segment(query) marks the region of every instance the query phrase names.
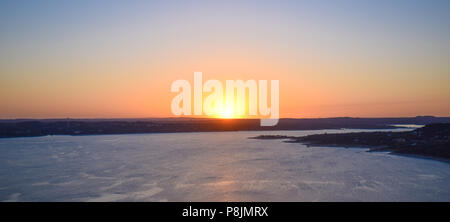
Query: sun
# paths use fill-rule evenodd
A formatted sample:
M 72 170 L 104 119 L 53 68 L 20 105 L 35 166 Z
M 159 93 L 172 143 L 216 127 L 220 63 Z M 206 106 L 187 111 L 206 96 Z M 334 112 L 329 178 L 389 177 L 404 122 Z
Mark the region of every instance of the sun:
M 232 108 L 225 108 L 219 112 L 218 115 L 219 117 L 224 118 L 233 118 L 234 116 L 234 112 Z
M 218 118 L 227 119 L 239 118 L 240 116 L 236 114 L 233 107 L 224 107 L 220 109 L 216 109 L 216 111 L 214 117 Z
M 217 103 L 210 104 L 209 106 L 204 106 L 203 110 L 207 116 L 214 118 L 227 119 L 233 119 L 244 118 L 245 116 L 245 105 L 242 105 L 242 103 L 229 104 L 225 104 L 220 102 L 219 103 L 215 102 Z

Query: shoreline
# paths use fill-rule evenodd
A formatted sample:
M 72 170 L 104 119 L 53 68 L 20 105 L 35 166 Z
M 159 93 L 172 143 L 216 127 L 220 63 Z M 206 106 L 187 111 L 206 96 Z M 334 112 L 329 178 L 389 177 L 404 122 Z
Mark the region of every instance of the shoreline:
M 308 147 L 329 148 L 351 149 L 363 149 L 368 153 L 376 153 L 376 152 L 380 153 L 385 152 L 386 154 L 399 156 L 413 158 L 424 159 L 442 162 L 450 164 L 450 158 L 442 158 L 417 154 L 412 154 L 398 153 L 392 150 L 372 150 L 372 147 L 355 146 L 349 147 L 351 146 L 344 147 L 346 146 L 331 145 L 325 146 L 327 145 L 309 145 L 301 143 L 299 144 L 307 145 Z
M 450 164 L 450 158 L 442 158 L 417 154 L 412 154 L 400 153 L 396 152 L 393 150 L 385 149 L 387 150 L 380 150 L 371 146 L 354 146 L 332 145 L 324 145 L 305 143 L 298 142 L 287 140 L 290 138 L 280 138 L 278 139 L 259 139 L 262 140 L 281 140 L 281 142 L 288 143 L 298 143 L 307 146 L 307 148 L 315 147 L 318 148 L 329 148 L 350 149 L 364 149 L 366 153 L 379 152 L 384 152 L 390 155 L 394 155 L 406 157 L 424 159 L 442 162 Z M 259 138 L 250 137 L 247 139 L 257 139 Z
M 101 119 L 92 119 L 86 120 L 80 119 L 22 120 L 4 120 L 0 121 L 0 138 L 23 137 L 54 135 L 98 135 L 121 134 L 152 133 L 204 132 L 246 131 L 269 131 L 292 130 L 314 130 L 337 129 L 387 129 L 410 128 L 401 126 L 416 124 L 422 124 L 440 122 L 450 122 L 450 117 L 424 117 L 402 118 L 357 118 L 344 117 L 340 118 L 295 119 L 286 119 L 282 118 L 276 126 L 266 127 L 261 127 L 259 119 L 132 119 L 130 120 L 118 119 L 105 120 Z
M 368 149 L 367 152 L 381 152 L 385 151 L 392 154 L 415 157 L 426 158 L 450 163 L 450 123 L 442 124 L 429 124 L 424 127 L 410 131 L 394 132 L 385 131 L 371 132 L 345 133 L 317 134 L 298 137 L 294 136 L 274 135 L 262 135 L 249 138 L 250 139 L 263 139 L 261 140 L 276 139 L 281 140 L 286 143 L 300 143 L 306 146 L 348 148 L 363 148 Z
M 97 134 L 53 134 L 30 136 L 26 136 L 4 137 L 0 137 L 0 140 L 4 139 L 23 138 L 32 138 L 52 136 L 101 136 L 124 135 L 139 135 L 158 134 L 162 134 L 185 133 L 209 133 L 232 132 L 253 132 L 276 131 L 298 131 L 331 130 L 346 130 L 344 129 L 351 130 L 383 130 L 390 131 L 388 130 L 408 129 L 413 130 L 413 128 L 407 127 L 396 127 L 394 128 L 325 128 L 303 129 L 274 129 L 276 130 L 270 129 L 240 130 L 227 130 L 205 131 L 180 131 L 158 132 L 153 132 L 121 133 L 113 133 L 107 134 L 109 133 Z

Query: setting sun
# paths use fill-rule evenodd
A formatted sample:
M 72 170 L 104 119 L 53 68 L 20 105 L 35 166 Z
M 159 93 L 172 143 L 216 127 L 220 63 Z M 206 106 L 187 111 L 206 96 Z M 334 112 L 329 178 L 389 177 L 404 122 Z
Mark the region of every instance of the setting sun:
M 220 118 L 236 118 L 235 114 L 234 116 L 234 111 L 232 107 L 226 107 L 222 109 L 217 111 L 217 117 Z

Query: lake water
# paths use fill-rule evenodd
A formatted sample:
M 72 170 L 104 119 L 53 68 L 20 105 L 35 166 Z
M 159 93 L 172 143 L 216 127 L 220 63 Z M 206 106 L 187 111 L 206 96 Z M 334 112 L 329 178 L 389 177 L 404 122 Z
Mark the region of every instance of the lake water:
M 314 130 L 316 131 L 226 132 L 118 135 L 84 136 L 52 136 L 29 138 L 18 138 L 0 139 L 0 201 L 7 201 L 450 201 L 450 164 L 433 160 L 370 152 L 365 149 L 350 148 L 307 147 L 301 144 L 285 143 L 279 140 L 256 140 L 247 138 L 263 134 L 295 135 L 297 136 L 320 133 L 365 131 L 369 130 Z

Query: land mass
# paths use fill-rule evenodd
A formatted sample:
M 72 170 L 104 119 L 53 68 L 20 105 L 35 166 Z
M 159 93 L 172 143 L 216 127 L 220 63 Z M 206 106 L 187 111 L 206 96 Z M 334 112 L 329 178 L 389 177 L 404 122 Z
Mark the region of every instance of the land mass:
M 24 119 L 0 120 L 0 138 L 57 135 L 91 135 L 114 134 L 151 133 L 195 132 L 236 131 L 279 130 L 307 130 L 330 129 L 339 129 L 343 128 L 354 129 L 375 129 L 398 128 L 397 124 L 416 124 L 423 125 L 433 123 L 445 122 L 450 123 L 450 117 L 419 116 L 410 118 L 352 118 L 348 117 L 332 118 L 300 119 L 280 119 L 278 125 L 271 127 L 260 127 L 260 119 L 212 119 L 188 118 L 120 119 Z
M 438 123 L 434 124 L 429 124 L 424 127 L 410 131 L 400 132 L 369 132 L 330 134 L 319 134 L 300 137 L 277 135 L 263 135 L 252 138 L 257 139 L 286 139 L 285 142 L 294 143 L 302 143 L 311 146 L 327 146 L 350 147 L 367 147 L 371 151 L 389 151 L 393 153 L 401 154 L 416 155 L 435 158 L 447 161 L 450 161 L 450 123 Z

